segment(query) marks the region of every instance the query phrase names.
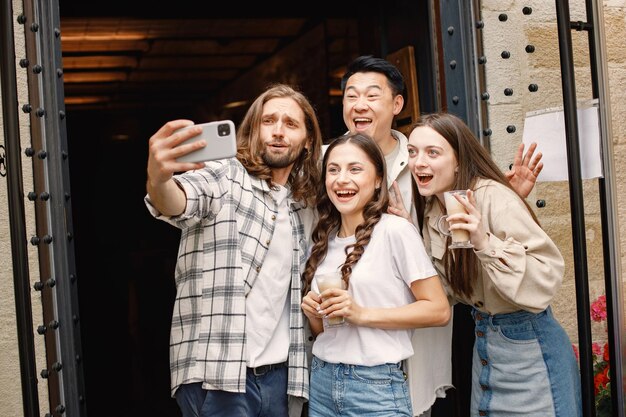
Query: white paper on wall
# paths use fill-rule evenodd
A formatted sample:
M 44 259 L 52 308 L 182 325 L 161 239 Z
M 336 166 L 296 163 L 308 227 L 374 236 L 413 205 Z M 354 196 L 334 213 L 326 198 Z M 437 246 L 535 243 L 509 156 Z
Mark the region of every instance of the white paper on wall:
M 568 166 L 566 146 L 564 113 L 561 107 L 531 112 L 527 113 L 524 125 L 523 140 L 526 150 L 532 141 L 537 143 L 537 151 L 543 154 L 542 160 L 544 167 L 536 181 L 568 181 Z M 589 179 L 603 177 L 598 110 L 598 99 L 593 99 L 580 104 L 577 110 L 578 114 L 579 147 L 581 162 L 581 179 Z

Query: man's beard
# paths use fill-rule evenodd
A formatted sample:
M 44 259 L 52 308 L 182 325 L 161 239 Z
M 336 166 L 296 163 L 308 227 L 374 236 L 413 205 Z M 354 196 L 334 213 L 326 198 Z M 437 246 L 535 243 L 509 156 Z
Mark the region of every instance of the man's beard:
M 296 162 L 302 153 L 304 147 L 304 143 L 296 149 L 291 148 L 286 154 L 275 154 L 268 151 L 268 147 L 266 144 L 262 157 L 263 162 L 270 168 L 283 168 L 287 167 Z

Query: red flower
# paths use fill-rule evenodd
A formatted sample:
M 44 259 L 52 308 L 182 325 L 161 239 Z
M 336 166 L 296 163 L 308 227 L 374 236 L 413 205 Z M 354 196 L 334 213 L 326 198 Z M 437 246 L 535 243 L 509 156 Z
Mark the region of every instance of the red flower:
M 591 305 L 590 311 L 592 320 L 596 322 L 601 322 L 607 318 L 606 307 L 606 296 L 601 294 Z
M 609 361 L 609 344 L 607 343 L 605 343 L 603 349 L 603 360 L 608 363 Z

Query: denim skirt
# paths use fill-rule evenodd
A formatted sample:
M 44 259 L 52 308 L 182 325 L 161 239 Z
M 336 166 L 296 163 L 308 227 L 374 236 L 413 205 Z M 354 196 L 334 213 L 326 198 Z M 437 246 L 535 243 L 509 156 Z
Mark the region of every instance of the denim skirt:
M 570 340 L 564 330 L 553 316 L 550 308 L 538 314 L 525 311 L 504 314 L 490 315 L 474 309 L 472 313 L 475 323 L 475 342 L 473 352 L 472 379 L 471 416 L 511 417 L 517 416 L 566 417 L 582 417 L 580 373 Z
M 413 417 L 406 379 L 400 363 L 392 363 L 374 366 L 365 366 L 326 362 L 314 356 L 312 360 L 309 399 L 309 417 L 330 417 L 334 416 L 357 417 L 393 417 L 398 416 Z

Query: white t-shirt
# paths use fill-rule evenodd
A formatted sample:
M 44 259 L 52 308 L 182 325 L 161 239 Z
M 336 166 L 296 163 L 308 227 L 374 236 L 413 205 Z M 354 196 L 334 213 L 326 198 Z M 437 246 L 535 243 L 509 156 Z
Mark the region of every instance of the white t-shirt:
M 410 289 L 411 283 L 437 274 L 430 260 L 426 255 L 421 237 L 415 227 L 405 219 L 384 213 L 379 223 L 375 226 L 371 239 L 362 256 L 352 271 L 348 290 L 356 303 L 365 307 L 393 308 L 413 303 L 415 299 Z M 388 330 L 351 325 L 327 329 L 318 335 L 313 346 L 313 354 L 326 362 L 370 366 L 398 362 L 411 356 L 413 352 L 411 341 L 413 330 Z M 329 240 L 328 252 L 315 274 L 321 274 L 336 270 L 345 262 L 345 246 L 355 243 L 355 237 L 340 238 L 336 236 Z M 313 291 L 319 292 L 315 278 L 312 283 Z
M 287 200 L 289 189 L 278 185 L 276 190 L 272 190 L 272 195 L 277 203 L 277 213 L 274 232 L 265 258 L 258 276 L 246 299 L 246 332 L 247 366 L 252 367 L 282 362 L 288 359 L 289 341 L 289 304 L 288 295 L 291 282 L 291 253 L 292 231 Z

